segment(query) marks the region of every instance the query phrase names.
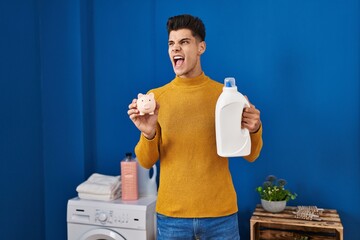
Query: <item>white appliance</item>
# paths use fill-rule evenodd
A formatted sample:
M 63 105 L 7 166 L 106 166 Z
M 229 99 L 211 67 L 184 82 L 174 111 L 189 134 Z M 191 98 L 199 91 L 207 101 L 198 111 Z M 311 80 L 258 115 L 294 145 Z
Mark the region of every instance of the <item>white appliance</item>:
M 135 201 L 123 201 L 119 199 L 110 202 L 87 200 L 76 198 L 68 200 L 67 213 L 68 240 L 156 240 L 156 225 L 155 212 L 156 196 L 150 196 L 148 197 L 142 197 Z

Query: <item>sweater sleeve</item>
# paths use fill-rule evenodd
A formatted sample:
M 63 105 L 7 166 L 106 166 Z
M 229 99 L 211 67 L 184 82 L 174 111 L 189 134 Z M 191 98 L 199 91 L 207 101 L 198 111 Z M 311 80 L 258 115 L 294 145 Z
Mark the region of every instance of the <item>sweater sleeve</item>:
M 251 151 L 250 155 L 244 157 L 247 161 L 252 162 L 254 162 L 259 156 L 263 145 L 262 134 L 262 124 L 259 129 L 256 133 L 252 133 L 250 134 L 251 138 Z
M 160 127 L 161 126 L 157 125 L 156 133 L 153 139 L 148 139 L 141 133 L 139 141 L 136 146 L 135 149 L 135 153 L 138 160 L 141 166 L 145 168 L 150 169 L 156 162 L 159 158 L 159 148 L 161 136 L 161 132 Z

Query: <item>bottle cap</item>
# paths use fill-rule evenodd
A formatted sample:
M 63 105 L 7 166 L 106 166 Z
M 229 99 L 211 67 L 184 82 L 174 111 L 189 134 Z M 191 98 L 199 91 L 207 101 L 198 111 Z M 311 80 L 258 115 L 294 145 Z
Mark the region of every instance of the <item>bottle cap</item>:
M 232 77 L 228 77 L 226 78 L 225 78 L 224 82 L 224 86 L 227 87 L 236 87 L 235 80 L 236 79 Z
M 131 161 L 132 159 L 132 153 L 130 152 L 129 152 L 125 153 L 126 158 L 125 156 L 125 161 Z

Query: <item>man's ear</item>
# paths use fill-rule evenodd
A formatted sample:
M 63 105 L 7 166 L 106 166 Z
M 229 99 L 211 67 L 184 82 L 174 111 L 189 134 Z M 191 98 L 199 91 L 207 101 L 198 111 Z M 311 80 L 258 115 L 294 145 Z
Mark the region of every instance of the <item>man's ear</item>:
M 206 44 L 205 41 L 203 41 L 199 43 L 198 51 L 199 55 L 201 55 L 205 52 L 206 48 Z

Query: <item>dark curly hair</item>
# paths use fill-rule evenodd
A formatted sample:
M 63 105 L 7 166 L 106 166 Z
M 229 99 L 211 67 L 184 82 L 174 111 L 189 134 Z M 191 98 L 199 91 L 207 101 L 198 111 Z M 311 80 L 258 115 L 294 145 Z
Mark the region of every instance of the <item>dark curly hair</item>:
M 169 36 L 170 32 L 174 30 L 187 29 L 191 30 L 193 36 L 200 39 L 200 40 L 204 42 L 206 33 L 205 32 L 205 27 L 201 19 L 187 14 L 182 14 L 184 15 L 180 15 L 174 16 L 169 18 L 167 22 L 167 28 L 168 34 Z

